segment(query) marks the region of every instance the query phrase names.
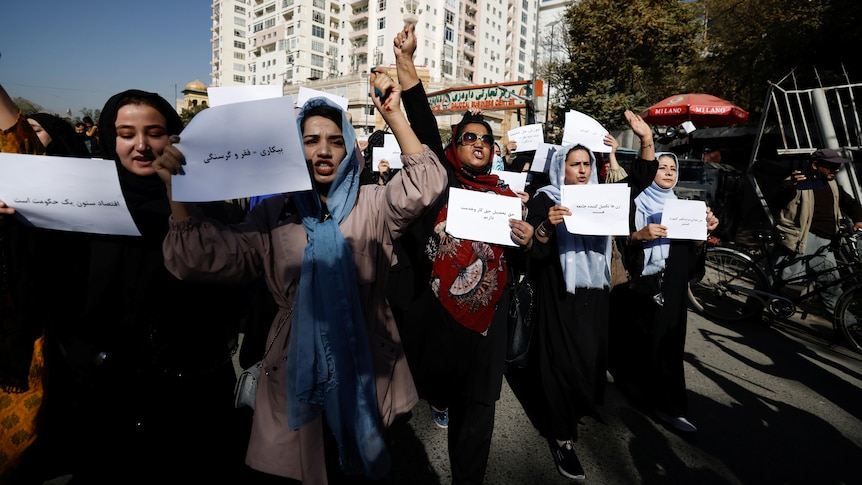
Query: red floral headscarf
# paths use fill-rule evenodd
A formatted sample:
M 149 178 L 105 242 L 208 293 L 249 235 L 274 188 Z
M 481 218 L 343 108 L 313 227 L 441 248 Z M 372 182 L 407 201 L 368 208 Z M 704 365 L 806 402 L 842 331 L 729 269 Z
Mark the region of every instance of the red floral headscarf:
M 504 290 L 508 275 L 503 246 L 477 241 L 458 239 L 446 233 L 448 202 L 437 216 L 426 252 L 432 260 L 431 286 L 440 302 L 451 316 L 462 325 L 483 334 L 488 330 L 496 310 L 497 302 Z M 463 167 L 457 155 L 457 141 L 466 124 L 484 124 L 490 134 L 492 130 L 482 117 L 467 113 L 459 124 L 453 128 L 451 139 L 445 151 L 446 158 L 451 165 L 455 176 L 462 188 L 516 197 L 515 193 L 495 175 L 490 173 L 492 151 L 489 156 L 487 166 L 480 172 Z

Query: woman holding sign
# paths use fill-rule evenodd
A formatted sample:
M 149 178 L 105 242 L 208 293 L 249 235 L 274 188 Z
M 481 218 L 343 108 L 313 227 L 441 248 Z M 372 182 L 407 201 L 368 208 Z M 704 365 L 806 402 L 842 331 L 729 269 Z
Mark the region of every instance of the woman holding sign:
M 438 426 L 447 427 L 452 483 L 483 483 L 493 434 L 496 403 L 499 399 L 506 362 L 507 320 L 513 264 L 523 259 L 532 242 L 533 227 L 520 218 L 509 219 L 508 245 L 456 237 L 447 232 L 447 223 L 457 208 L 449 204 L 449 189 L 415 227 L 410 238 L 403 240 L 415 273 L 415 296 L 404 319 L 411 332 L 405 331 L 405 347 L 422 396 L 439 412 L 431 414 Z M 438 155 L 449 171 L 448 187 L 494 194 L 501 197 L 518 197 L 497 175 L 491 173 L 494 139 L 491 127 L 481 114 L 469 110 L 452 130 L 451 138 L 446 144 L 442 142 L 435 117 L 412 60 L 416 47 L 415 24 L 408 24 L 393 40 L 399 82 L 405 87 L 404 106 L 419 139 L 433 149 L 439 149 Z
M 245 462 L 260 475 L 255 479 L 277 482 L 284 477 L 308 483 L 327 483 L 340 473 L 381 479 L 390 471 L 390 458 L 382 433 L 397 417 L 411 410 L 418 397 L 385 292 L 393 254 L 393 240 L 436 199 L 445 187 L 446 173 L 433 152 L 419 142 L 401 111 L 399 86 L 384 74 L 371 72 L 372 100 L 400 144 L 404 168 L 385 185 L 360 184 L 361 161 L 352 127 L 344 111 L 328 98 L 312 98 L 303 105 L 296 120 L 313 185 L 311 190 L 270 197 L 255 206 L 242 223 L 228 226 L 194 215 L 184 203 L 173 201 L 171 229 L 164 243 L 166 266 L 180 278 L 222 282 L 249 282 L 262 275 L 279 308 L 270 328 L 255 400 L 254 418 Z M 154 165 L 170 193 L 172 175 L 182 174 L 183 155 L 172 145 Z M 337 443 L 338 459 L 324 452 L 330 437 Z M 182 293 L 163 297 L 182 298 Z
M 654 153 L 651 128 L 636 113 L 625 111 L 626 121 L 641 140 L 639 159 L 632 164 L 627 181 L 632 190 L 633 203 L 631 233 L 626 251 L 627 267 L 633 279 L 629 287 L 618 287 L 613 294 L 612 310 L 611 371 L 617 384 L 644 400 L 644 405 L 655 412 L 656 417 L 677 431 L 692 433 L 697 428 L 686 419 L 687 405 L 683 362 L 687 320 L 686 294 L 689 281 L 702 275 L 705 259 L 702 241 L 667 239 L 667 228 L 660 224 L 665 201 L 676 198 L 673 189 L 678 180 L 678 160 L 673 153 Z M 719 221 L 707 207 L 706 222 L 707 232 L 714 231 Z
M 528 220 L 536 229 L 534 233 L 535 244 L 531 255 L 530 270 L 536 298 L 536 321 L 526 373 L 530 378 L 524 381 L 535 386 L 532 392 L 521 393 L 534 409 L 530 414 L 534 424 L 548 441 L 559 473 L 571 479 L 585 479 L 585 473 L 573 446 L 578 437 L 578 425 L 582 417 L 591 416 L 600 420 L 595 406 L 603 401 L 607 355 L 607 329 L 611 250 L 611 236 L 580 235 L 568 232 L 562 218 L 572 215 L 569 208 L 561 204 L 562 185 L 598 184 L 598 173 L 594 154 L 583 145 L 569 145 L 555 152 L 549 168 L 550 184 L 539 189 L 529 205 Z

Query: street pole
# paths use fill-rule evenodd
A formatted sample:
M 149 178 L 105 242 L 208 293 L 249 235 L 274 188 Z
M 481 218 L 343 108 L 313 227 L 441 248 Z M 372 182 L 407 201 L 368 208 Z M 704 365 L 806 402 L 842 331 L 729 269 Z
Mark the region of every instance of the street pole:
M 532 90 L 530 99 L 526 101 L 527 117 L 527 124 L 533 124 L 536 122 L 535 117 L 535 101 L 537 97 L 536 93 L 537 83 L 537 61 L 539 37 L 539 14 L 538 1 L 535 5 L 536 12 L 535 19 L 535 33 L 532 71 Z
M 555 30 L 555 26 L 559 23 L 559 19 L 555 21 L 550 23 L 549 25 L 551 28 L 551 37 L 549 59 L 549 64 L 552 64 L 554 59 L 554 48 Z M 546 103 L 546 111 L 545 122 L 547 126 L 549 118 L 549 114 L 551 102 L 551 83 L 549 78 L 548 83 Z

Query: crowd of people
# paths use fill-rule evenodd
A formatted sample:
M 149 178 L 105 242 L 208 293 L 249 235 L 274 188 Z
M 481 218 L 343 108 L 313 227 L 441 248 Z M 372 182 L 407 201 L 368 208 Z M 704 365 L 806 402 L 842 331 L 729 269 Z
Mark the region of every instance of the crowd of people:
M 430 406 L 417 416 L 446 429 L 452 484 L 483 484 L 503 379 L 510 383 L 531 422 L 549 445 L 550 461 L 563 476 L 580 481 L 588 476 L 577 455 L 579 428 L 585 417 L 600 421 L 606 384 L 611 376 L 653 419 L 680 433 L 696 433 L 687 405 L 684 366 L 687 284 L 703 274 L 705 241 L 670 238 L 660 218 L 678 180 L 679 162 L 672 152 L 655 152 L 652 127 L 630 110 L 622 114 L 641 146 L 628 171 L 616 161 L 617 140 L 607 135 L 608 154 L 597 154 L 580 142 L 558 148 L 544 173 L 532 173 L 524 192 L 513 192 L 498 170 L 528 171 L 531 157 L 521 152 L 504 159 L 490 124 L 475 110 L 466 113 L 444 141 L 413 62 L 417 39 L 411 23 L 393 39 L 397 81 L 377 69 L 369 74 L 370 98 L 399 144 L 403 168 L 390 170 L 388 160 L 370 168 L 371 153 L 382 134 L 363 152 L 346 112 L 326 97 L 312 98 L 299 107 L 296 126 L 312 182 L 310 190 L 258 197 L 248 205 L 224 201 L 194 204 L 173 200 L 173 181 L 185 176 L 180 140 L 183 124 L 172 105 L 155 93 L 126 90 L 108 99 L 94 131 L 45 113 L 25 117 L 0 86 L 0 151 L 86 158 L 95 153 L 114 161 L 125 202 L 141 236 L 129 237 L 45 230 L 22 224 L 9 201 L 0 201 L 0 404 L 14 426 L 0 426 L 0 477 L 23 485 L 69 475 L 71 484 L 215 482 L 267 484 L 372 482 L 386 477 L 392 466 L 387 433 L 423 399 Z M 628 235 L 575 235 L 565 225 L 572 212 L 561 200 L 564 186 L 621 183 L 631 187 Z M 459 238 L 447 232 L 453 188 L 520 198 L 522 213 L 508 220 L 511 245 Z M 862 220 L 862 211 L 830 182 L 844 160 L 831 151 L 820 151 L 812 166 L 828 181 L 813 195 L 794 192 L 803 175 L 790 176 L 784 203 L 801 198 L 809 223 L 797 229 L 795 251 L 804 252 L 806 237 L 829 238 L 840 205 Z M 526 275 L 534 286 L 536 323 L 526 365 L 506 366 L 511 281 Z M 234 406 L 235 352 L 247 363 L 262 361 L 254 410 Z M 703 219 L 707 235 L 720 223 L 708 207 Z M 616 283 L 615 254 L 624 269 L 623 283 Z

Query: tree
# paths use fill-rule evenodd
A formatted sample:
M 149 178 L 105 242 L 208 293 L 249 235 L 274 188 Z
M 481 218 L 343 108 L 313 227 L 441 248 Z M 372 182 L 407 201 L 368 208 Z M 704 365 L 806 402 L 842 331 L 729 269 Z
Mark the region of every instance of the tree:
M 16 97 L 12 100 L 25 116 L 26 116 L 45 111 L 43 107 L 24 98 L 20 97 Z
M 859 76 L 858 47 L 862 34 L 862 4 L 854 0 L 816 0 L 802 1 L 768 0 L 701 0 L 704 28 L 704 53 L 690 69 L 690 82 L 694 89 L 712 94 L 732 101 L 753 114 L 761 111 L 770 82 L 777 82 L 792 72 L 800 88 L 848 83 L 844 74 Z
M 609 129 L 625 128 L 625 124 L 622 114 L 625 109 L 640 110 L 669 95 L 686 90 L 687 72 L 689 66 L 702 50 L 698 35 L 697 5 L 679 0 L 582 0 L 567 9 L 564 21 L 569 42 L 565 43 L 568 60 L 548 67 L 549 81 L 559 94 L 553 97 L 564 102 L 553 107 L 554 120 L 564 120 L 565 111 L 574 109 L 592 117 Z M 553 131 L 561 133 L 560 127 L 550 127 Z
M 183 108 L 180 114 L 184 126 L 188 125 L 192 118 L 197 114 L 208 107 L 205 103 L 200 105 L 197 105 L 190 108 Z

